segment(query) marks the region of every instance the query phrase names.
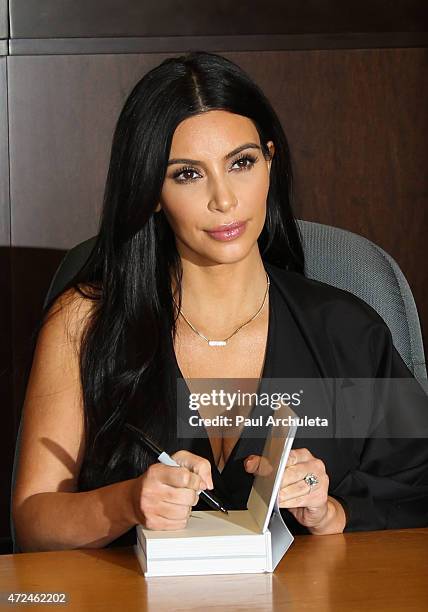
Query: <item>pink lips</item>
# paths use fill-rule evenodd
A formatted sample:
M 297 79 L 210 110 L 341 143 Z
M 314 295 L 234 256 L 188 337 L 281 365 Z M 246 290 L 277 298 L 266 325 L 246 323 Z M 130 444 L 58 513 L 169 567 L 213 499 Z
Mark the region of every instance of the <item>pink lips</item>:
M 229 241 L 234 239 L 238 237 L 243 234 L 246 228 L 246 222 L 237 222 L 232 224 L 213 229 L 206 232 L 213 238 L 220 241 Z

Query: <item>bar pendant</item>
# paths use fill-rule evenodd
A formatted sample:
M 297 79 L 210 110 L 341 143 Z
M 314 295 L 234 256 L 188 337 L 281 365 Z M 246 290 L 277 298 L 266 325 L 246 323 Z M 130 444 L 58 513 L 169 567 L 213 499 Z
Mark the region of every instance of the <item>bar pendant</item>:
M 224 346 L 226 345 L 226 341 L 221 340 L 215 341 L 217 340 L 209 340 L 208 342 L 209 346 Z

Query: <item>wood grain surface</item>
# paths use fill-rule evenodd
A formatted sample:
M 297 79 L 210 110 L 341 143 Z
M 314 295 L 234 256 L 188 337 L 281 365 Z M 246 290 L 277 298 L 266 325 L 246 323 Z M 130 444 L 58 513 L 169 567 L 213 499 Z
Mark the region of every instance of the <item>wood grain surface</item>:
M 287 610 L 359 612 L 426 610 L 428 599 L 428 528 L 423 529 L 365 532 L 325 536 L 297 536 L 293 544 L 273 574 L 249 574 L 144 578 L 132 547 L 16 554 L 0 556 L 0 592 L 67 592 L 69 600 L 66 610 L 118 610 L 183 611 Z

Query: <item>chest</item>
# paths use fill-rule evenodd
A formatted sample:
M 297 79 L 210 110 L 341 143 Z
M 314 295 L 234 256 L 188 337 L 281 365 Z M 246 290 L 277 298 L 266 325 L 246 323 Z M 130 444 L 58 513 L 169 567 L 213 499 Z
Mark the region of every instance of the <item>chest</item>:
M 182 375 L 192 393 L 192 379 L 205 378 L 226 378 L 247 379 L 240 388 L 245 384 L 245 391 L 250 392 L 256 391 L 263 372 L 268 349 L 269 316 L 268 311 L 240 331 L 227 342 L 226 346 L 209 346 L 207 342 L 196 334 L 187 324 L 179 319 L 177 323 L 177 332 L 174 346 L 177 362 Z M 221 471 L 228 459 L 240 435 L 240 430 L 220 426 L 207 428 L 213 454 L 217 467 Z M 215 416 L 212 412 L 205 414 L 200 409 L 201 417 Z

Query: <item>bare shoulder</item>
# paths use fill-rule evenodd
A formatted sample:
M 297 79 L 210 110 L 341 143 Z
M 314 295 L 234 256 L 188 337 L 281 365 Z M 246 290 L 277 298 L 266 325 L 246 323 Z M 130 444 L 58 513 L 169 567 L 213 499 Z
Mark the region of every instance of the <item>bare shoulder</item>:
M 78 348 L 88 324 L 95 313 L 98 303 L 99 294 L 91 287 L 87 285 L 81 286 L 77 288 L 70 288 L 59 295 L 52 304 L 47 312 L 40 330 L 38 344 L 51 340 L 63 342 Z
M 14 503 L 19 505 L 27 497 L 35 493 L 46 491 L 76 491 L 76 483 L 84 452 L 84 432 L 85 420 L 79 356 L 82 336 L 97 302 L 89 297 L 85 297 L 85 291 L 70 289 L 61 294 L 52 304 L 47 312 L 38 335 L 24 402 L 20 449 Z

